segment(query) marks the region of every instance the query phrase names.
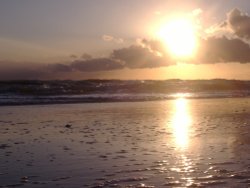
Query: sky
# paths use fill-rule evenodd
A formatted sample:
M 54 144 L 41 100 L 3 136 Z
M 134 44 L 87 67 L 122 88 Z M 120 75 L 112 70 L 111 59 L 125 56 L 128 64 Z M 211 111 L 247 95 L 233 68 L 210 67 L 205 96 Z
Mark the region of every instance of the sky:
M 78 80 L 85 79 L 186 79 L 213 79 L 217 78 L 246 80 L 250 80 L 250 15 L 250 5 L 249 0 L 191 0 L 187 1 L 179 0 L 125 0 L 46 0 L 40 1 L 28 0 L 0 0 L 0 80 L 17 79 L 74 79 Z M 177 20 L 182 20 L 189 22 L 185 28 L 181 22 Z M 193 35 L 195 38 L 194 48 L 191 44 Z

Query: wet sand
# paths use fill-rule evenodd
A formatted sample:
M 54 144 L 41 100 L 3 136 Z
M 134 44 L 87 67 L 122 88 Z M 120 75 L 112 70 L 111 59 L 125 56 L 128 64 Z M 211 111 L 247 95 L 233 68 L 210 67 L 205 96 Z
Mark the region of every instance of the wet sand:
M 250 98 L 226 98 L 224 99 L 184 99 L 150 102 L 74 104 L 56 105 L 10 106 L 0 107 L 0 187 L 109 187 L 134 187 L 138 188 L 165 187 L 250 187 Z

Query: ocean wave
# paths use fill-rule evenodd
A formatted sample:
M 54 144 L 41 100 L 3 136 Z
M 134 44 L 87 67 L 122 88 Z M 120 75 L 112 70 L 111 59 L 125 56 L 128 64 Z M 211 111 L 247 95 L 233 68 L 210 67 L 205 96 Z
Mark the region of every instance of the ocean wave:
M 0 105 L 14 105 L 37 104 L 75 103 L 88 102 L 115 102 L 165 100 L 180 98 L 180 97 L 193 99 L 206 98 L 219 98 L 242 97 L 250 97 L 250 81 L 210 80 L 186 81 L 178 80 L 156 81 L 127 81 L 87 80 L 85 81 L 18 81 L 0 82 Z

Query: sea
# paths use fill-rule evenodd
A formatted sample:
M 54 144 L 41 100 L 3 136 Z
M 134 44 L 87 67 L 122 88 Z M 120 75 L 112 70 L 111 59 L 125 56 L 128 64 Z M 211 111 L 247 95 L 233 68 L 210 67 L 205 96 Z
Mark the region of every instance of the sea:
M 215 187 L 250 188 L 250 81 L 224 80 L 216 79 L 214 80 L 186 80 L 144 81 L 139 80 L 127 81 L 116 80 L 52 81 L 0 81 L 0 187 L 45 188 L 57 187 L 62 188 L 86 188 L 126 188 L 205 187 Z
M 56 104 L 79 103 L 102 102 L 127 102 L 163 100 L 174 99 L 181 97 L 184 97 L 189 99 L 210 98 L 225 98 L 246 97 L 250 97 L 250 81 L 228 80 L 221 79 L 207 80 L 181 80 L 176 79 L 172 80 L 164 80 L 160 81 L 150 80 L 90 80 L 77 81 L 65 80 L 43 81 L 0 81 L 0 105 L 21 105 L 44 104 Z

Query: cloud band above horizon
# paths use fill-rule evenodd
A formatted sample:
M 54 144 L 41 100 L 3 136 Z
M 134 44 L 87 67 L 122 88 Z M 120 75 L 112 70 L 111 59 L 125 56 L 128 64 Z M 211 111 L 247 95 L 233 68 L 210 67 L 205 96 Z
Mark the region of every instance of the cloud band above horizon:
M 232 9 L 227 15 L 227 19 L 221 26 L 227 28 L 229 32 L 233 33 L 231 37 L 227 36 L 211 36 L 207 38 L 200 38 L 199 43 L 199 47 L 194 58 L 180 59 L 172 57 L 170 52 L 167 51 L 162 41 L 147 39 L 143 39 L 136 43 L 130 46 L 118 49 L 114 49 L 107 57 L 95 58 L 88 54 L 83 54 L 81 58 L 72 55 L 73 59 L 72 62 L 66 63 L 57 63 L 46 65 L 26 63 L 22 63 L 22 67 L 20 63 L 8 62 L 1 62 L 1 78 L 10 75 L 16 75 L 19 77 L 25 77 L 25 75 L 30 75 L 30 77 L 50 77 L 47 75 L 55 75 L 58 73 L 87 72 L 94 72 L 111 71 L 125 69 L 139 69 L 165 67 L 175 65 L 179 62 L 184 62 L 190 64 L 204 64 L 227 63 L 250 63 L 250 47 L 249 43 L 250 35 L 250 17 L 246 14 L 242 13 L 239 9 Z M 102 39 L 105 41 L 123 42 L 122 39 L 117 39 L 108 35 L 103 35 Z M 27 64 L 24 67 L 23 64 Z

